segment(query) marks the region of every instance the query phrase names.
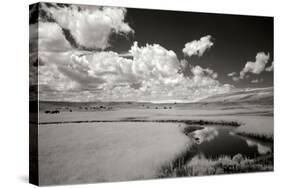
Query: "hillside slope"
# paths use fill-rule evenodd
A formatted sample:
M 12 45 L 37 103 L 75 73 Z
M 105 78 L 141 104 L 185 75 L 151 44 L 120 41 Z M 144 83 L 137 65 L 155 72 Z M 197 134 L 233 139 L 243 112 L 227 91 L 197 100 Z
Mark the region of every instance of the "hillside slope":
M 199 102 L 203 102 L 210 103 L 214 102 L 233 103 L 249 103 L 256 104 L 269 105 L 273 105 L 273 88 L 271 87 L 267 88 L 263 88 L 247 89 L 242 89 L 234 91 L 229 93 L 216 95 L 200 100 Z

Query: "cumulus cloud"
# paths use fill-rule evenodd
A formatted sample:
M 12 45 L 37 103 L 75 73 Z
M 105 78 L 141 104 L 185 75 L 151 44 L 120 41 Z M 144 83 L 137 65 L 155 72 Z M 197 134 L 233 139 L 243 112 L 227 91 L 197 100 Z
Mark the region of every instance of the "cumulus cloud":
M 212 37 L 209 35 L 203 37 L 201 37 L 200 40 L 196 40 L 186 43 L 185 46 L 182 51 L 183 51 L 184 55 L 188 56 L 190 57 L 194 55 L 199 56 L 199 57 L 203 55 L 203 54 L 206 50 L 211 48 L 214 44 L 211 40 Z
M 204 76 L 210 76 L 212 78 L 216 79 L 218 76 L 218 74 L 212 70 L 208 68 L 205 69 L 197 65 L 198 66 L 193 67 L 191 70 L 191 71 L 194 75 L 195 78 L 198 77 L 200 78 Z
M 130 51 L 133 56 L 133 60 L 120 57 L 118 53 L 112 52 L 101 52 L 84 55 L 82 55 L 77 52 L 57 53 L 55 56 L 53 53 L 41 52 L 39 57 L 49 63 L 42 68 L 42 74 L 40 70 L 40 84 L 46 85 L 45 81 L 49 81 L 49 85 L 55 90 L 62 90 L 61 85 L 68 85 L 65 80 L 71 80 L 70 87 L 64 89 L 72 89 L 84 87 L 86 89 L 100 89 L 112 92 L 115 92 L 115 96 L 119 92 L 120 96 L 124 96 L 126 93 L 134 93 L 138 91 L 145 92 L 148 90 L 152 90 L 152 87 L 169 85 L 170 87 L 178 82 L 181 77 L 177 72 L 179 67 L 179 62 L 175 53 L 172 51 L 167 50 L 159 45 L 147 45 L 144 47 L 138 47 L 136 42 L 132 47 Z
M 39 79 L 41 87 L 41 91 L 46 91 L 40 96 L 44 97 L 46 92 L 50 92 L 49 98 L 54 93 L 59 95 L 68 91 L 67 99 L 72 98 L 72 100 L 141 100 L 149 101 L 160 100 L 170 100 L 174 99 L 181 100 L 192 101 L 209 96 L 214 94 L 227 92 L 233 87 L 230 85 L 221 85 L 217 79 L 217 73 L 210 69 L 197 66 L 190 66 L 190 75 L 185 75 L 180 72 L 182 62 L 178 60 L 177 56 L 173 51 L 168 50 L 157 44 L 148 45 L 141 47 L 135 42 L 129 51 L 132 57 L 130 59 L 120 56 L 117 52 L 108 51 L 83 54 L 83 52 L 75 51 L 51 53 L 47 52 L 40 52 L 40 58 L 47 64 L 39 67 Z M 79 95 L 74 93 L 79 91 Z
M 240 77 L 238 76 L 233 76 L 232 79 L 234 82 L 239 82 L 240 81 Z
M 232 77 L 236 75 L 238 73 L 234 72 L 233 72 L 226 74 L 230 77 Z
M 61 72 L 56 64 L 47 64 L 49 65 L 40 66 L 38 69 L 38 76 L 39 88 L 39 92 L 58 91 L 68 91 L 76 88 L 78 85 L 76 82 L 66 76 L 62 73 Z
M 79 5 L 67 6 L 57 6 L 55 3 L 51 6 L 47 6 L 44 4 L 42 4 L 42 11 L 45 11 L 48 16 L 52 18 L 59 26 L 70 31 L 76 42 L 81 46 L 85 47 L 89 49 L 104 49 L 110 46 L 109 42 L 110 36 L 113 33 L 124 35 L 135 31 L 125 22 L 126 8 L 110 7 L 84 6 Z
M 39 51 L 48 51 L 59 52 L 68 51 L 72 49 L 72 48 L 70 44 L 66 39 L 63 33 L 61 28 L 58 24 L 54 23 L 43 22 L 39 22 L 38 32 L 38 36 L 39 40 L 38 41 L 38 45 Z
M 266 54 L 263 52 L 258 52 L 256 56 L 256 61 L 254 62 L 247 62 L 242 70 L 241 72 L 240 70 L 240 78 L 243 79 L 247 73 L 258 74 L 259 74 L 265 70 L 266 65 L 268 62 L 270 57 L 269 53 L 267 54 Z
M 175 100 L 194 101 L 215 94 L 228 92 L 233 86 L 226 84 L 222 84 L 217 80 L 218 74 L 214 71 L 210 69 L 191 65 L 184 59 L 180 61 L 174 51 L 166 49 L 158 44 L 150 44 L 140 47 L 136 41 L 127 53 L 119 54 L 112 51 L 104 51 L 110 44 L 110 38 L 112 34 L 126 35 L 135 31 L 125 21 L 126 9 L 122 8 L 110 7 L 83 6 L 77 5 L 68 6 L 68 5 L 59 6 L 55 4 L 46 4 L 42 3 L 41 9 L 44 13 L 39 20 L 39 24 L 33 26 L 34 32 L 38 26 L 38 39 L 39 49 L 38 58 L 30 54 L 31 59 L 39 60 L 38 72 L 39 90 L 40 99 L 45 100 L 90 101 L 100 100 L 105 101 L 135 100 L 152 101 Z M 196 55 L 200 56 L 214 44 L 211 41 L 211 36 L 206 36 L 197 41 L 193 41 L 186 44 L 183 50 L 184 54 L 188 56 Z
M 250 83 L 255 83 L 253 84 L 259 83 L 264 81 L 264 79 L 255 79 L 250 81 L 252 82 Z
M 227 76 L 230 77 L 231 77 L 231 79 L 235 82 L 239 82 L 240 80 L 239 74 L 238 77 L 236 72 L 230 72 L 232 73 L 228 73 Z
M 273 71 L 274 67 L 274 63 L 272 62 L 271 66 L 270 66 L 265 69 L 268 73 L 269 72 Z
M 156 78 L 154 77 L 163 78 L 167 77 L 166 78 L 170 77 L 174 75 L 178 72 L 179 67 L 179 63 L 176 53 L 171 50 L 167 50 L 161 46 L 157 44 L 149 45 L 144 46 L 146 47 L 138 47 L 137 41 L 133 43 L 135 44 L 131 47 L 130 53 L 132 54 L 134 64 L 133 69 L 137 75 L 141 75 L 144 77 L 148 76 L 151 77 Z
M 182 75 L 187 76 L 189 74 L 190 70 L 190 66 L 187 60 L 186 59 L 182 59 L 181 61 L 180 59 L 180 68 L 179 73 L 184 74 Z

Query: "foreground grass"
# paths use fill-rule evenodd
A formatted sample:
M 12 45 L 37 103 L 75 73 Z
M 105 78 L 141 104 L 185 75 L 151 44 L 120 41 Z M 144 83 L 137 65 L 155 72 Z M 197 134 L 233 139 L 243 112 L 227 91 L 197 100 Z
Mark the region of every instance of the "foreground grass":
M 179 163 L 180 160 L 178 159 L 169 164 L 166 165 L 159 170 L 159 178 L 173 177 L 194 176 L 212 175 L 221 174 L 241 173 L 250 172 L 273 171 L 273 155 L 271 154 L 254 159 L 250 159 L 241 155 L 242 154 L 238 154 L 232 157 L 228 156 L 222 156 L 215 159 L 207 159 L 203 156 L 197 155 L 191 158 L 188 162 L 184 163 Z
M 177 154 L 184 152 L 189 144 L 190 139 L 181 132 L 181 128 L 175 124 L 169 123 L 159 125 L 159 123 L 135 123 L 124 122 L 120 123 L 114 123 L 64 124 L 57 126 L 49 125 L 41 126 L 38 131 L 40 136 L 38 141 L 39 149 L 39 176 L 41 185 L 67 184 L 111 181 L 124 181 L 140 179 L 148 179 L 156 176 L 158 169 L 164 164 L 174 159 Z

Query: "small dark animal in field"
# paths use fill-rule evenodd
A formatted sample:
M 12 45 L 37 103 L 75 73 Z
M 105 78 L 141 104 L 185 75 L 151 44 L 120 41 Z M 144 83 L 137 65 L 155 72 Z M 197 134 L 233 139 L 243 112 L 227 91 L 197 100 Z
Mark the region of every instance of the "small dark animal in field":
M 60 113 L 60 111 L 59 110 L 55 110 L 50 113 L 55 114 Z
M 45 113 L 52 114 L 60 113 L 60 111 L 58 110 L 54 110 L 52 111 L 48 110 L 46 111 L 45 112 Z

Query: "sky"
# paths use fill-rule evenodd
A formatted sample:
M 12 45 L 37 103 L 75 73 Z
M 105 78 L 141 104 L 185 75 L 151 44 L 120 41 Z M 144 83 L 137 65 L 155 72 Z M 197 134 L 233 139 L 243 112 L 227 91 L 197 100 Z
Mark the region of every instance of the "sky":
M 265 17 L 198 13 L 142 9 L 138 9 L 114 7 L 99 7 L 95 6 L 40 3 L 40 6 L 30 6 L 30 59 L 31 67 L 30 71 L 31 85 L 39 85 L 39 100 L 78 101 L 178 101 L 193 102 L 213 95 L 227 93 L 237 89 L 269 87 L 273 87 L 273 56 L 273 17 Z

